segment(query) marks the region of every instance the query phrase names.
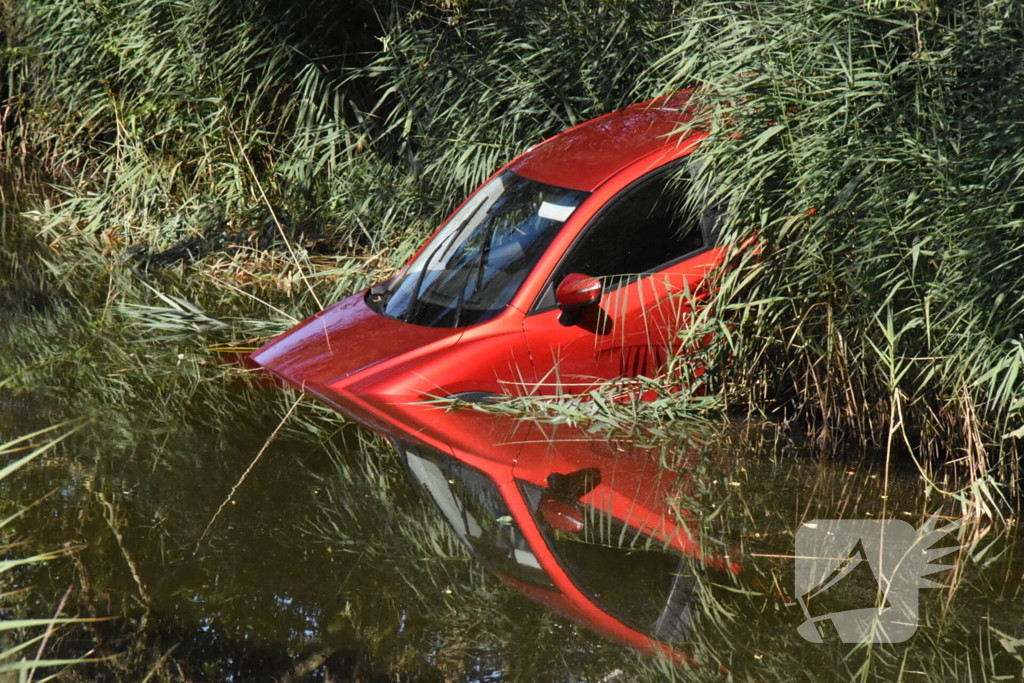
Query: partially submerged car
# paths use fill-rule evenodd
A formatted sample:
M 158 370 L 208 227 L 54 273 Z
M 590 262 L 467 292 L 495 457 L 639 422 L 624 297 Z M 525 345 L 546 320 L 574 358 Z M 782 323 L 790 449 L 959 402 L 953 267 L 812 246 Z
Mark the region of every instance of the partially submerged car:
M 688 91 L 633 106 L 578 125 L 535 146 L 515 158 L 473 193 L 395 276 L 323 310 L 252 354 L 257 363 L 358 420 L 351 398 L 360 395 L 388 396 L 399 401 L 453 395 L 474 399 L 491 394 L 583 393 L 602 380 L 657 374 L 674 348 L 675 331 L 686 325 L 693 306 L 706 294 L 705 281 L 723 259 L 715 235 L 721 212 L 687 199 L 688 156 L 707 134 L 692 127 Z

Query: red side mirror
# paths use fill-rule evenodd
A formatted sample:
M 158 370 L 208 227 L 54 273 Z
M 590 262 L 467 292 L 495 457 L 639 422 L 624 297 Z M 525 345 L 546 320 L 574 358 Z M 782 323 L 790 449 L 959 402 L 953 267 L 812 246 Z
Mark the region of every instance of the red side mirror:
M 596 305 L 601 301 L 602 293 L 602 285 L 599 279 L 578 273 L 571 273 L 566 276 L 557 287 L 555 295 L 559 308 L 565 311 L 572 311 Z

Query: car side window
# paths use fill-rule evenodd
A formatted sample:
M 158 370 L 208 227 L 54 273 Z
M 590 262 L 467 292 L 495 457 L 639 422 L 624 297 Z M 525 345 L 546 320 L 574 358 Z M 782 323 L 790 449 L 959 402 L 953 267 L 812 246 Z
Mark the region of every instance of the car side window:
M 707 246 L 707 241 L 700 217 L 687 200 L 688 179 L 679 179 L 680 174 L 664 171 L 629 188 L 595 217 L 571 248 L 546 288 L 538 309 L 554 305 L 553 290 L 568 273 L 579 273 L 604 279 L 606 291 L 622 285 L 636 275 L 656 271 L 662 266 Z

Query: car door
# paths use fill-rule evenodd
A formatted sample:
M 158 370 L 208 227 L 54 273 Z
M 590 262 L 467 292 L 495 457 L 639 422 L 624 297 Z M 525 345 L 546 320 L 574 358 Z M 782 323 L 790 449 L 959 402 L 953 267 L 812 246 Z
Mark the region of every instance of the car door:
M 689 323 L 694 305 L 706 296 L 706 278 L 720 261 L 720 249 L 713 246 L 720 210 L 701 210 L 688 191 L 688 176 L 679 162 L 658 170 L 625 188 L 597 213 L 566 252 L 523 324 L 541 393 L 582 393 L 599 381 L 620 377 L 652 376 L 658 374 L 675 348 L 675 332 Z M 558 309 L 554 291 L 563 278 L 573 272 L 601 279 L 603 290 L 601 304 L 587 308 L 575 320 Z

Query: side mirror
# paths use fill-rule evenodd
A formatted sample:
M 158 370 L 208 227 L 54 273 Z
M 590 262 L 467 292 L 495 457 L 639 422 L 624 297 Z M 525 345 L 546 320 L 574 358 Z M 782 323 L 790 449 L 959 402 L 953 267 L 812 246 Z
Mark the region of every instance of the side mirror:
M 575 311 L 599 304 L 602 296 L 602 283 L 596 278 L 577 273 L 571 273 L 566 276 L 557 287 L 555 294 L 556 301 L 560 309 L 568 312 Z

